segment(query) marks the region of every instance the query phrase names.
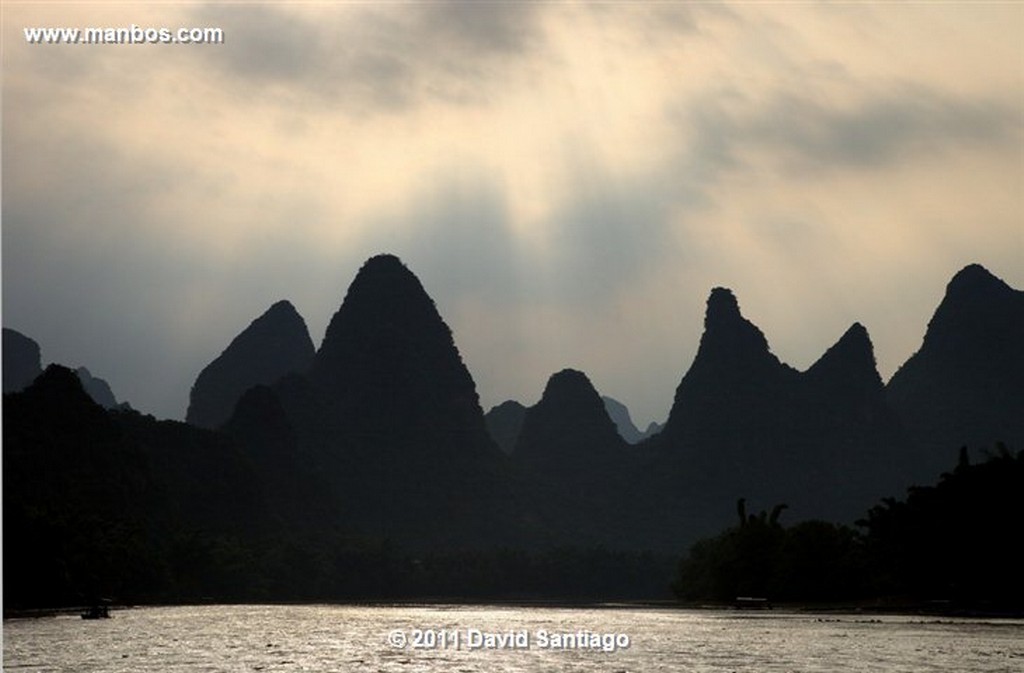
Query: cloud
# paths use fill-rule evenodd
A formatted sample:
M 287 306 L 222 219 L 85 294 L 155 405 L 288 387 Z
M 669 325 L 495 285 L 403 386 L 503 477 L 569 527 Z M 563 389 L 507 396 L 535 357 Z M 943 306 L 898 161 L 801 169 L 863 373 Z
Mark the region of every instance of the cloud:
M 671 249 L 670 236 L 672 225 L 670 205 L 672 198 L 679 198 L 664 181 L 645 175 L 612 175 L 596 163 L 587 170 L 580 169 L 573 189 L 551 213 L 545 225 L 549 231 L 549 302 L 554 301 L 568 308 L 589 311 L 629 290 L 647 268 L 659 266 Z
M 228 86 L 253 94 L 252 86 L 269 86 L 265 95 L 278 95 L 326 104 L 340 104 L 351 114 L 366 114 L 373 111 L 401 111 L 426 100 L 460 104 L 481 104 L 500 87 L 498 74 L 543 44 L 540 3 L 510 1 L 479 3 L 448 1 L 376 6 L 361 4 L 334 6 L 332 13 L 306 12 L 303 7 L 262 4 L 239 6 L 212 4 L 202 6 L 194 12 L 195 22 L 223 26 L 228 39 L 221 49 L 200 51 L 196 54 L 225 77 Z
M 396 253 L 429 285 L 428 290 L 455 304 L 466 301 L 486 303 L 495 310 L 510 310 L 534 291 L 526 252 L 512 228 L 506 195 L 499 181 L 482 168 L 473 170 L 463 165 L 462 170 L 438 175 L 423 193 L 409 196 L 402 204 L 400 211 L 378 217 L 367 230 L 371 232 L 362 241 L 362 249 L 376 249 Z
M 606 391 L 624 399 L 639 417 L 661 417 L 699 339 L 704 298 L 712 285 L 729 285 L 784 358 L 798 364 L 812 362 L 855 319 L 867 324 L 889 368 L 910 354 L 950 273 L 971 260 L 1007 275 L 1020 268 L 1020 41 L 1004 15 L 964 9 L 950 22 L 945 7 L 786 6 L 691 3 L 412 2 L 406 3 L 157 4 L 142 10 L 121 4 L 20 4 L 4 31 L 4 318 L 43 342 L 44 356 L 87 365 L 143 409 L 180 417 L 192 378 L 239 330 L 279 298 L 293 299 L 317 340 L 363 260 L 378 251 L 399 253 L 435 298 L 486 397 L 531 399 L 552 370 L 580 366 Z M 27 46 L 18 35 L 20 25 L 118 25 L 220 25 L 228 39 L 224 45 L 69 48 Z M 936 47 L 937 35 L 958 45 Z
M 542 3 L 517 0 L 477 3 L 472 3 L 461 0 L 448 0 L 415 5 L 420 15 L 414 22 L 417 32 L 428 34 L 432 42 L 447 42 L 459 45 L 458 52 L 467 57 L 488 55 L 497 53 L 518 54 L 527 50 L 536 37 L 536 14 L 543 7 Z
M 1022 123 L 1018 108 L 996 99 L 964 100 L 920 87 L 906 87 L 886 94 L 867 94 L 856 103 L 845 105 L 825 102 L 783 90 L 774 92 L 763 101 L 727 90 L 707 93 L 676 107 L 672 114 L 682 139 L 679 160 L 691 165 L 699 159 L 705 181 L 714 181 L 722 171 L 748 168 L 753 154 L 766 151 L 776 166 L 792 177 L 814 178 L 839 170 L 882 170 L 914 161 L 939 159 L 946 153 L 970 147 L 996 146 L 1019 142 Z
M 743 129 L 744 139 L 773 145 L 788 156 L 788 165 L 791 170 L 807 174 L 833 168 L 880 169 L 920 157 L 938 158 L 949 151 L 971 145 L 990 145 L 1017 141 L 1021 125 L 1019 110 L 997 101 L 961 100 L 917 87 L 910 87 L 892 94 L 870 98 L 850 108 L 839 108 L 803 97 L 785 95 L 776 100 L 764 114 Z

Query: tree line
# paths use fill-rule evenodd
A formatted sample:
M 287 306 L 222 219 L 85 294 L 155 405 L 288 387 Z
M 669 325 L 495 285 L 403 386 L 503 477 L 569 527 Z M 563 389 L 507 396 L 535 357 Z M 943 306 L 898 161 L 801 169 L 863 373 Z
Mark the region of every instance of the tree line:
M 778 504 L 770 512 L 748 513 L 745 499 L 737 501 L 737 523 L 718 535 L 696 542 L 679 564 L 673 590 L 684 601 L 727 603 L 744 596 L 805 603 L 868 601 L 968 609 L 1019 610 L 1024 608 L 1024 579 L 1015 550 L 1024 528 L 1020 495 L 1024 490 L 1024 452 L 1013 453 L 1002 443 L 981 462 L 972 465 L 966 448 L 961 448 L 956 468 L 943 474 L 936 485 L 909 488 L 905 499 L 885 498 L 852 526 L 812 520 L 786 526 L 780 521 L 786 505 Z

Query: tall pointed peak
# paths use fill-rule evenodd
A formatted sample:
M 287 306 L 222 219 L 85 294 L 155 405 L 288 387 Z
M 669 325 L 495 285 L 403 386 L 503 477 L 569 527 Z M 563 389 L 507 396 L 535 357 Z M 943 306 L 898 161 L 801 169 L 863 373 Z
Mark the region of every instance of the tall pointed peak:
M 390 254 L 381 254 L 370 258 L 364 263 L 357 273 L 348 291 L 346 299 L 355 294 L 357 295 L 368 286 L 377 292 L 387 292 L 402 291 L 426 294 L 419 280 L 415 275 L 397 256 Z
M 1024 363 L 1024 291 L 1013 288 L 978 264 L 972 264 L 959 271 L 948 284 L 945 295 L 929 322 L 921 347 L 894 373 L 887 386 L 887 397 L 915 440 L 923 447 L 936 451 L 949 446 L 990 446 L 997 441 L 1011 443 L 1024 441 L 1024 424 L 1020 410 L 1024 408 L 1024 389 L 1021 385 Z
M 767 341 L 760 329 L 742 316 L 738 301 L 731 290 L 717 286 L 711 292 L 708 299 L 705 317 L 705 331 L 702 337 L 698 357 L 720 355 L 734 356 L 744 354 L 768 354 L 769 350 Z
M 736 296 L 728 289 L 716 287 L 711 292 L 707 302 L 705 325 L 696 357 L 677 387 L 672 408 L 663 433 L 666 437 L 681 432 L 689 422 L 685 417 L 699 407 L 723 409 L 734 403 L 739 391 L 755 400 L 760 396 L 773 396 L 776 386 L 788 384 L 796 374 L 795 370 L 781 363 L 770 350 L 766 338 L 759 328 L 742 316 Z
M 984 331 L 993 329 L 1006 335 L 1008 324 L 1019 325 L 1021 305 L 1024 301 L 1024 292 L 1014 289 L 979 264 L 971 264 L 955 274 L 947 286 L 945 295 L 929 322 L 922 347 L 955 350 L 962 349 L 974 334 L 983 340 L 997 337 L 983 335 Z
M 719 322 L 742 320 L 738 302 L 733 292 L 729 289 L 721 287 L 714 287 L 711 292 L 707 301 L 707 307 L 705 317 L 705 326 L 708 327 Z
M 955 274 L 947 286 L 946 296 L 956 298 L 1007 292 L 1012 290 L 1006 283 L 997 277 L 980 264 L 974 263 L 965 267 Z
M 244 330 L 236 337 L 234 341 L 245 339 L 268 329 L 272 329 L 276 326 L 308 333 L 305 322 L 292 303 L 287 300 L 278 300 L 259 316 Z
M 867 330 L 860 322 L 855 322 L 847 330 L 832 349 L 840 349 L 862 355 L 869 355 L 873 358 L 873 345 Z
M 333 386 L 353 365 L 360 366 L 357 362 L 363 349 L 398 348 L 403 351 L 414 350 L 411 345 L 415 340 L 429 339 L 438 353 L 445 352 L 446 362 L 453 353 L 461 367 L 461 359 L 456 352 L 450 330 L 439 314 L 434 303 L 414 273 L 394 254 L 382 254 L 370 258 L 360 268 L 348 289 L 341 305 L 330 321 L 311 371 L 314 379 Z
M 881 390 L 882 382 L 877 370 L 873 347 L 868 331 L 861 323 L 855 322 L 840 338 L 833 346 L 828 349 L 807 372 L 813 378 L 826 378 L 837 384 L 855 382 L 861 382 L 875 389 Z
M 364 436 L 373 433 L 405 442 L 412 437 L 423 439 L 426 433 L 438 438 L 447 432 L 467 438 L 461 445 L 446 440 L 454 450 L 475 451 L 489 442 L 474 381 L 461 358 L 449 328 L 417 277 L 394 255 L 379 255 L 368 260 L 355 276 L 338 311 L 333 316 L 309 372 L 309 378 L 328 398 L 337 419 L 345 424 L 347 431 Z
M 201 427 L 215 428 L 227 421 L 238 400 L 247 389 L 258 384 L 269 385 L 289 373 L 306 371 L 313 357 L 314 347 L 305 322 L 290 302 L 282 300 L 275 303 L 235 337 L 224 351 L 201 371 L 192 388 L 186 421 Z
M 269 316 L 292 317 L 298 317 L 301 321 L 301 317 L 295 307 L 290 301 L 282 299 L 274 303 L 270 307 L 260 318 L 264 318 Z

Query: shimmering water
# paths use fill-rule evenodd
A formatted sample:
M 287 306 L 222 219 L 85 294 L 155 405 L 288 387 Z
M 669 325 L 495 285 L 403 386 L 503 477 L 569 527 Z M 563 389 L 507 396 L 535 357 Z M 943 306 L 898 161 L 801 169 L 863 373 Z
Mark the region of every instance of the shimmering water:
M 205 606 L 130 609 L 115 612 L 110 620 L 86 621 L 75 615 L 4 621 L 3 666 L 8 671 L 189 671 L 383 671 L 388 672 L 451 671 L 455 673 L 580 671 L 807 672 L 958 672 L 1024 671 L 1024 620 L 936 620 L 918 617 L 790 614 L 777 612 L 693 611 L 617 608 L 598 609 L 449 606 Z

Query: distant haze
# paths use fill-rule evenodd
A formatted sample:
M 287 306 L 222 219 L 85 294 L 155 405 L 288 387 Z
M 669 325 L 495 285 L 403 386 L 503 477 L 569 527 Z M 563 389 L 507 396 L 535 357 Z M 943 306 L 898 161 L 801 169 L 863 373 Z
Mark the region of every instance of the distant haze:
M 884 380 L 915 351 L 953 273 L 976 261 L 1017 289 L 1024 288 L 1024 128 L 1024 5 L 1016 3 L 811 4 L 801 3 L 533 3 L 487 2 L 237 4 L 5 3 L 3 11 L 3 323 L 37 340 L 45 362 L 82 366 L 108 382 L 118 398 L 159 417 L 183 418 L 192 381 L 248 324 L 281 298 L 293 302 L 317 345 L 361 263 L 378 252 L 394 252 L 418 276 L 451 329 L 486 409 L 508 398 L 534 405 L 551 373 L 570 367 L 584 371 L 599 391 L 627 404 L 638 427 L 666 418 L 675 389 L 697 350 L 708 292 L 726 286 L 781 360 L 805 370 L 856 321 L 868 328 Z M 221 27 L 227 42 L 217 45 L 29 45 L 23 27 L 132 26 Z

